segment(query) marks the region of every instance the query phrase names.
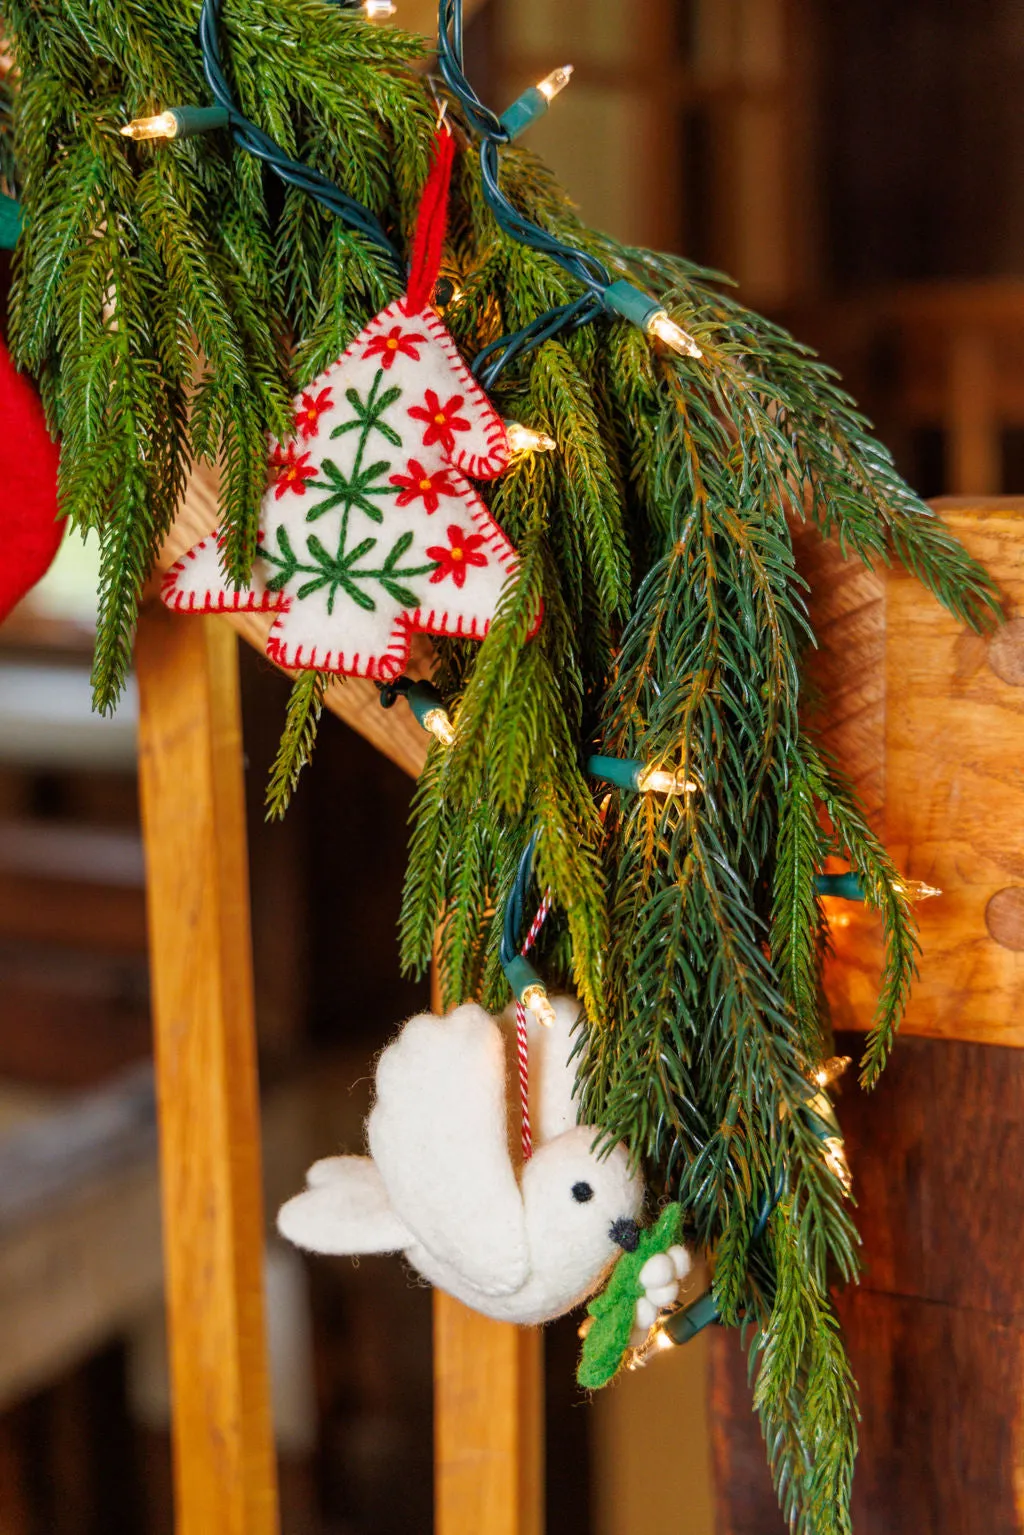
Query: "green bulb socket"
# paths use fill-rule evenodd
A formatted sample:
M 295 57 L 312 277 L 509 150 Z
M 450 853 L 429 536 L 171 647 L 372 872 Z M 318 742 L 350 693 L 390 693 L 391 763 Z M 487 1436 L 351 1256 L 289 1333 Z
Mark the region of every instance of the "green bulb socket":
M 717 1323 L 719 1319 L 719 1311 L 713 1292 L 709 1290 L 690 1305 L 665 1319 L 660 1325 L 663 1332 L 677 1345 L 682 1345 L 690 1341 L 701 1331 L 708 1326 Z
M 543 984 L 539 975 L 530 963 L 521 955 L 516 955 L 507 963 L 503 965 L 505 975 L 517 1000 L 522 1002 L 525 991 L 531 987 L 539 987 L 543 990 Z
M 430 729 L 425 721 L 428 714 L 438 710 L 447 712 L 441 694 L 428 682 L 419 681 L 411 684 L 404 695 L 417 722 L 423 729 Z
M 547 97 L 537 86 L 531 86 L 500 115 L 499 121 L 506 132 L 510 142 L 516 139 L 548 110 L 549 102 Z
M 853 901 L 864 901 L 864 891 L 859 877 L 851 872 L 836 874 L 820 874 L 815 877 L 815 887 L 819 894 Z
M 591 776 L 599 778 L 618 788 L 639 793 L 640 780 L 646 766 L 642 761 L 634 759 L 622 759 L 610 756 L 592 755 L 586 761 L 586 772 Z
M 842 1132 L 832 1104 L 824 1089 L 816 1089 L 803 1109 L 803 1115 L 813 1135 L 822 1142 L 832 1139 L 842 1140 Z
M 22 226 L 22 210 L 19 201 L 0 193 L 0 249 L 11 250 L 15 248 Z
M 229 126 L 230 118 L 229 112 L 221 106 L 202 107 L 193 105 L 188 105 L 168 109 L 176 124 L 175 139 L 186 138 Z
M 619 280 L 609 285 L 602 294 L 602 300 L 606 308 L 626 319 L 645 332 L 655 316 L 662 312 L 663 305 L 625 280 Z

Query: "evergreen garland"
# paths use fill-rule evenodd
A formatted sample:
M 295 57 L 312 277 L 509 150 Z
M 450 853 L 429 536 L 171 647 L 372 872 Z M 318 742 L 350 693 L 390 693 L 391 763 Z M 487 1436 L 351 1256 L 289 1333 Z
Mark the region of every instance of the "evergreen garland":
M 749 1335 L 757 1404 L 783 1511 L 802 1535 L 846 1533 L 856 1430 L 855 1391 L 829 1298 L 829 1282 L 856 1274 L 858 1241 L 840 1183 L 807 1116 L 810 1073 L 829 1051 L 821 978 L 827 928 L 813 878 L 829 852 L 846 856 L 885 923 L 886 951 L 876 1021 L 861 1064 L 866 1087 L 883 1068 L 915 968 L 915 923 L 895 870 L 838 771 L 800 729 L 801 656 L 812 640 L 789 524 L 803 516 L 867 563 L 898 557 L 963 621 L 981 629 L 996 615 L 993 584 L 907 486 L 834 378 L 805 348 L 722 292 L 720 280 L 680 258 L 625 247 L 583 227 L 552 177 L 529 152 L 502 152 L 503 189 L 521 211 L 657 296 L 700 342 L 702 362 L 665 356 L 628 323 L 602 319 L 518 359 L 493 390 L 498 411 L 550 433 L 559 452 L 521 457 L 486 496 L 521 557 L 520 575 L 483 644 L 440 640 L 435 680 L 458 724 L 454 748 L 433 747 L 416 790 L 402 925 L 404 966 L 421 973 L 439 934 L 448 1002 L 475 996 L 493 1010 L 509 1000 L 499 958 L 500 914 L 526 840 L 538 830 L 535 873 L 554 901 L 537 965 L 547 980 L 573 982 L 590 1019 L 579 1057 L 583 1117 L 645 1161 L 652 1189 L 680 1200 L 690 1232 L 713 1256 L 718 1310 Z M 220 463 L 226 568 L 239 581 L 249 572 L 266 469 L 266 433 L 288 434 L 291 392 L 312 380 L 400 288 L 380 253 L 217 133 L 181 142 L 133 145 L 118 133 L 126 119 L 207 97 L 196 40 L 199 0 L 7 0 L 6 25 L 18 66 L 13 135 L 25 219 L 10 313 L 14 354 L 39 380 L 52 429 L 62 435 L 61 504 L 75 526 L 100 532 L 101 610 L 93 679 L 98 707 L 113 708 L 128 667 L 139 596 L 195 460 Z M 321 0 L 227 0 L 221 20 L 222 61 L 241 109 L 290 153 L 330 176 L 374 212 L 405 251 L 437 114 L 419 65 L 428 45 Z M 547 259 L 502 235 L 486 205 L 472 148 L 457 162 L 446 269 L 460 287 L 443 315 L 466 356 L 578 294 L 573 282 Z M 600 792 L 581 766 L 592 750 L 685 770 L 697 791 L 663 798 Z M 313 742 L 324 679 L 299 678 L 267 800 L 281 814 Z M 540 599 L 544 625 L 528 639 Z

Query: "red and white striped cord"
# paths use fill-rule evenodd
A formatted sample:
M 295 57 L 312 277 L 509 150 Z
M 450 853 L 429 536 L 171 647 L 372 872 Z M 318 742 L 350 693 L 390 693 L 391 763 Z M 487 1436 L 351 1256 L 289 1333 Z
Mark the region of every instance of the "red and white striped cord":
M 532 1152 L 532 1135 L 529 1106 L 529 1063 L 525 1005 L 517 998 L 516 1007 L 517 1052 L 521 1103 L 521 1143 L 524 1162 L 530 1159 Z M 528 932 L 520 952 L 525 957 L 536 941 L 551 906 L 550 891 L 547 891 Z

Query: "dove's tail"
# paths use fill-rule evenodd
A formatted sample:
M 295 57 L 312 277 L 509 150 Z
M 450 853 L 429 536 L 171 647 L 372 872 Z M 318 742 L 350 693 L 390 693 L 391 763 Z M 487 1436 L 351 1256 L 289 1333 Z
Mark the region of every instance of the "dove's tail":
M 278 1213 L 277 1226 L 281 1235 L 302 1249 L 322 1254 L 364 1254 L 405 1250 L 415 1240 L 392 1210 L 381 1175 L 370 1157 L 339 1156 L 318 1161 L 308 1170 L 306 1190 L 286 1202 Z

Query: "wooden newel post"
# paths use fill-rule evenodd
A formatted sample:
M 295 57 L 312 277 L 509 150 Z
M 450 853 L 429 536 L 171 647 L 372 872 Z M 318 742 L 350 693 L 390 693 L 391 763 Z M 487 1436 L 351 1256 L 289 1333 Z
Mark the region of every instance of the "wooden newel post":
M 278 1525 L 262 1273 L 264 1239 L 236 635 L 215 618 L 176 618 L 155 604 L 141 614 L 136 651 L 140 696 L 140 785 L 146 854 L 151 977 L 159 1118 L 178 1535 L 275 1535 Z
M 544 1535 L 544 1401 L 542 1329 L 520 1327 L 486 1318 L 444 1293 L 435 1290 L 433 1313 L 435 1535 Z M 432 1006 L 435 1012 L 444 1012 L 437 962 L 432 975 Z
M 486 1318 L 439 1291 L 434 1296 L 435 1465 L 435 1535 L 543 1535 L 543 1346 L 541 1329 L 520 1327 Z

